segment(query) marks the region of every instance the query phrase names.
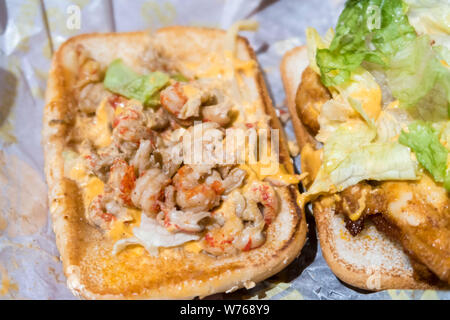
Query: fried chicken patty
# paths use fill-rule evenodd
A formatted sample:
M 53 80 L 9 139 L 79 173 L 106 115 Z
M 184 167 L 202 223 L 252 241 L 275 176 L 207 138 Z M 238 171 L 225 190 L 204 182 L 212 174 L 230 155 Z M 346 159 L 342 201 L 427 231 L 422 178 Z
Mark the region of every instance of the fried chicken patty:
M 297 91 L 295 101 L 298 113 L 302 122 L 308 129 L 312 135 L 316 135 L 319 130 L 319 125 L 318 118 L 322 105 L 331 98 L 331 96 L 326 87 L 321 82 L 319 76 L 312 68 L 308 67 L 303 71 L 301 82 Z

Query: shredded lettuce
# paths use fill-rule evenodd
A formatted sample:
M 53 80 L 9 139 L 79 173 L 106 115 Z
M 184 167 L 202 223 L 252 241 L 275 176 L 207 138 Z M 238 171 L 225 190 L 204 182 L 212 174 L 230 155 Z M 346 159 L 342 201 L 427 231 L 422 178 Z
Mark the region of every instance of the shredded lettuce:
M 352 107 L 366 122 L 372 129 L 376 130 L 376 126 L 374 120 L 371 118 L 369 116 L 365 110 L 364 109 L 362 104 L 360 100 L 355 99 L 351 97 L 348 98 L 348 99 Z
M 408 131 L 402 131 L 399 138 L 399 142 L 409 147 L 414 151 L 419 163 L 431 173 L 435 181 L 440 182 L 448 182 L 447 171 L 447 160 L 448 152 L 446 148 L 440 143 L 438 133 L 430 124 L 420 121 L 415 121 L 408 126 Z
M 338 125 L 351 119 L 359 118 L 363 119 L 373 128 L 375 128 L 375 121 L 381 109 L 381 90 L 371 73 L 360 66 L 351 73 L 349 81 L 333 88 L 336 90 L 332 90 L 333 99 L 330 100 L 323 104 L 318 119 L 320 127 L 319 134 L 315 137 L 319 141 L 325 143 L 327 139 L 332 133 Z
M 388 108 L 382 112 L 377 120 L 376 124 L 377 128 L 377 141 L 382 142 L 397 141 L 402 129 L 407 127 L 413 120 L 409 113 L 405 109 L 399 108 Z
M 132 70 L 131 68 L 124 64 L 121 59 L 115 59 L 109 66 L 106 72 L 104 83 L 105 88 L 111 91 L 119 94 L 131 99 L 135 99 L 146 105 L 154 105 L 159 103 L 158 95 L 160 90 L 165 86 L 166 86 L 170 79 L 167 74 L 160 72 L 153 72 L 147 75 L 140 75 Z
M 364 180 L 408 180 L 417 179 L 417 165 L 416 160 L 412 159 L 410 149 L 396 142 L 380 142 L 374 141 L 376 137 L 376 130 L 372 127 L 362 120 L 354 119 L 341 124 L 328 139 L 323 148 L 322 164 L 315 180 L 313 184 L 308 191 L 309 194 L 314 195 L 324 192 L 340 191 L 352 185 Z
M 356 69 L 364 61 L 375 63 L 385 66 L 389 65 L 389 57 L 395 53 L 407 43 L 416 37 L 414 28 L 408 23 L 408 19 L 405 13 L 406 7 L 401 0 L 386 1 L 382 0 L 349 0 L 339 18 L 336 29 L 336 34 L 328 49 L 318 49 L 316 59 L 321 72 L 321 79 L 325 86 L 335 86 L 348 80 L 352 71 Z
M 363 180 L 404 180 L 417 179 L 418 162 L 449 190 L 450 184 L 450 171 L 447 167 L 449 137 L 444 136 L 433 129 L 436 124 L 448 121 L 450 114 L 450 83 L 448 27 L 448 5 L 439 5 L 444 13 L 435 9 L 436 0 L 348 0 L 339 18 L 334 37 L 329 44 L 314 31 L 307 32 L 310 60 L 310 66 L 318 68 L 322 83 L 329 88 L 333 98 L 322 106 L 319 118 L 320 130 L 315 139 L 325 144 L 321 167 L 315 181 L 308 192 L 312 193 L 337 191 Z M 445 40 L 438 44 L 436 39 Z M 401 132 L 409 126 L 409 130 Z M 315 51 L 315 57 L 310 57 Z
M 385 69 L 390 90 L 395 98 L 399 100 L 401 107 L 412 108 L 418 118 L 428 121 L 450 117 L 450 70 L 448 64 L 449 57 L 448 24 L 448 5 L 441 5 L 444 14 L 431 6 L 435 2 L 431 0 L 420 1 L 416 0 L 409 1 L 412 12 L 411 16 L 417 25 L 419 34 L 425 34 L 418 37 L 414 28 L 408 21 L 406 4 L 399 0 L 386 1 L 380 0 L 365 0 L 357 1 L 349 0 L 341 15 L 336 28 L 336 34 L 328 48 L 317 49 L 316 59 L 321 75 L 322 82 L 328 87 L 336 87 L 350 81 L 352 75 L 362 63 L 382 66 Z M 438 46 L 432 47 L 432 38 L 426 32 L 431 32 L 433 36 L 437 35 L 446 39 Z M 437 23 L 432 19 L 435 15 L 438 19 Z
M 313 184 L 308 191 L 308 194 L 315 195 L 323 192 L 340 191 L 361 181 L 366 180 L 412 180 L 417 179 L 417 163 L 410 157 L 410 149 L 396 142 L 389 143 L 372 143 L 361 147 L 347 154 L 346 156 L 334 170 L 327 174 L 323 169 L 320 170 Z
M 392 57 L 390 66 L 386 71 L 388 82 L 394 96 L 399 100 L 401 107 L 412 108 L 412 111 L 417 113 L 417 117 L 425 120 L 436 121 L 449 118 L 448 109 L 450 98 L 450 72 L 437 57 L 436 54 L 430 45 L 430 40 L 428 36 L 420 36 L 410 43 L 404 48 L 400 50 Z
M 358 120 L 354 120 L 352 121 L 341 124 L 333 134 L 329 138 L 323 148 L 323 168 L 328 173 L 332 172 L 348 155 L 350 153 L 361 148 L 361 147 L 370 143 L 376 137 L 376 132 L 362 121 Z
M 348 155 L 346 159 L 341 163 L 337 170 L 334 170 L 330 175 L 333 183 L 343 189 L 366 179 L 375 180 L 405 180 L 416 179 L 416 165 L 410 156 L 410 151 L 405 147 L 396 142 L 392 143 L 372 143 Z
M 199 239 L 199 235 L 182 232 L 174 233 L 169 231 L 163 226 L 158 223 L 155 219 L 147 217 L 147 214 L 141 214 L 141 222 L 139 226 L 133 228 L 133 237 L 122 239 L 116 242 L 114 245 L 112 253 L 115 255 L 130 245 L 142 245 L 148 252 L 151 256 L 158 256 L 158 248 L 171 247 L 175 247 L 190 241 Z
M 404 0 L 407 4 L 409 8 L 407 13 L 409 21 L 419 35 L 427 34 L 435 43 L 435 45 L 443 45 L 450 49 L 450 25 L 449 21 L 450 9 L 450 2 L 447 0 Z

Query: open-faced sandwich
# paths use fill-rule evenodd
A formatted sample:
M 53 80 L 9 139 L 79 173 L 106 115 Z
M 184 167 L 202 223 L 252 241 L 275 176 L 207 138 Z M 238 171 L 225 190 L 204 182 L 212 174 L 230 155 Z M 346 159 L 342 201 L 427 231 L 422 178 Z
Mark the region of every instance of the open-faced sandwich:
M 447 1 L 349 0 L 339 18 L 335 31 L 330 29 L 323 38 L 313 28 L 307 29 L 307 47 L 297 47 L 285 55 L 281 68 L 288 104 L 301 152 L 301 169 L 309 175 L 304 182 L 307 192 L 303 195 L 312 205 L 323 255 L 333 272 L 342 280 L 354 286 L 366 289 L 447 287 L 450 282 L 450 177 L 449 166 L 450 134 L 450 69 L 450 26 L 449 21 L 450 5 Z
M 295 175 L 282 132 L 260 73 L 254 53 L 245 39 L 236 35 L 240 28 L 255 29 L 255 23 L 243 22 L 234 25 L 227 33 L 221 30 L 185 27 L 168 27 L 151 34 L 146 32 L 80 35 L 65 42 L 54 55 L 47 88 L 43 135 L 50 207 L 56 238 L 69 288 L 77 295 L 87 298 L 190 298 L 249 287 L 281 270 L 299 254 L 305 240 L 307 227 L 304 216 L 297 203 L 299 175 Z

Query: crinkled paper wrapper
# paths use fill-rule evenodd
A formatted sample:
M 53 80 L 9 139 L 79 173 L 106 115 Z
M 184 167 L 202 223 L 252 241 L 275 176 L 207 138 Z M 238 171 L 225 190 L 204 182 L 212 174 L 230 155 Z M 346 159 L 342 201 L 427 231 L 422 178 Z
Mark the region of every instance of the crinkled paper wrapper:
M 227 28 L 235 21 L 249 18 L 259 21 L 260 29 L 255 33 L 243 33 L 250 41 L 257 54 L 276 108 L 284 108 L 284 94 L 279 72 L 279 65 L 284 52 L 296 46 L 305 44 L 305 28 L 312 25 L 322 33 L 335 24 L 344 0 L 311 1 L 246 0 L 150 1 L 103 0 L 85 1 L 48 0 L 36 1 L 5 0 L 0 2 L 0 203 L 0 299 L 73 299 L 71 292 L 67 289 L 49 217 L 41 140 L 42 117 L 46 82 L 52 54 L 67 38 L 81 33 L 144 30 L 151 30 L 170 25 L 188 25 Z M 315 231 L 313 217 L 308 215 L 310 229 L 307 242 L 299 258 L 279 274 L 257 285 L 252 290 L 240 290 L 231 294 L 218 294 L 210 298 L 283 299 L 450 299 L 450 292 L 389 290 L 375 293 L 356 291 L 346 286 L 335 277 L 323 259 Z M 288 135 L 293 139 L 292 129 L 288 121 L 286 128 Z M 76 20 L 72 20 L 80 8 L 79 30 Z

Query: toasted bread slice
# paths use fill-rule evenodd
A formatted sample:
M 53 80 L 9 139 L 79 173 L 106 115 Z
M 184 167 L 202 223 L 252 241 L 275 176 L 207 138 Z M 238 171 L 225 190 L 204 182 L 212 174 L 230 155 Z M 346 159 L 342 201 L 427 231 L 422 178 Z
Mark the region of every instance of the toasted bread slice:
M 55 54 L 49 76 L 43 122 L 43 138 L 46 174 L 49 190 L 49 201 L 55 234 L 69 288 L 77 295 L 89 299 L 106 299 L 187 298 L 202 297 L 220 292 L 233 291 L 242 287 L 252 287 L 254 283 L 269 277 L 282 269 L 298 256 L 305 241 L 307 227 L 304 214 L 297 204 L 295 187 L 283 187 L 278 190 L 281 202 L 281 210 L 275 221 L 268 227 L 266 244 L 258 248 L 230 256 L 214 257 L 201 253 L 187 252 L 183 250 L 168 250 L 160 253 L 159 257 L 151 257 L 141 246 L 129 249 L 115 256 L 111 252 L 111 244 L 105 244 L 99 231 L 86 223 L 78 189 L 74 182 L 64 176 L 64 163 L 62 152 L 66 145 L 65 133 L 70 129 L 70 109 L 74 107 L 71 97 L 71 87 L 76 69 L 74 57 L 77 46 L 82 45 L 95 60 L 106 66 L 116 58 L 122 58 L 126 64 L 138 70 L 152 59 L 152 41 L 156 39 L 162 43 L 165 54 L 182 63 L 194 61 L 206 64 L 210 63 L 208 57 L 213 52 L 222 55 L 225 32 L 220 30 L 184 27 L 170 27 L 162 29 L 151 35 L 146 32 L 91 34 L 77 36 L 66 41 Z M 255 75 L 246 80 L 252 96 L 257 98 L 258 104 L 271 118 L 272 128 L 281 129 L 259 69 Z M 255 55 L 245 38 L 238 37 L 237 54 L 242 60 L 255 59 Z M 293 166 L 286 147 L 283 133 L 280 137 L 280 157 L 287 170 L 293 173 Z
M 314 201 L 313 209 L 318 231 L 318 235 L 323 255 L 329 266 L 338 278 L 351 285 L 360 288 L 370 290 L 395 289 L 421 289 L 432 288 L 430 284 L 415 279 L 409 258 L 404 252 L 400 244 L 392 241 L 384 234 L 380 232 L 373 226 L 367 226 L 363 232 L 354 238 L 345 227 L 343 217 L 334 213 L 331 205 L 333 200 L 329 197 Z M 309 64 L 306 46 L 302 46 L 293 49 L 286 53 L 282 61 L 280 68 L 288 106 L 292 119 L 294 130 L 301 150 L 309 141 L 312 146 L 316 146 L 316 141 L 303 124 L 296 107 L 295 99 L 303 71 Z

